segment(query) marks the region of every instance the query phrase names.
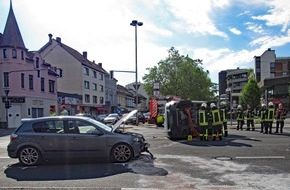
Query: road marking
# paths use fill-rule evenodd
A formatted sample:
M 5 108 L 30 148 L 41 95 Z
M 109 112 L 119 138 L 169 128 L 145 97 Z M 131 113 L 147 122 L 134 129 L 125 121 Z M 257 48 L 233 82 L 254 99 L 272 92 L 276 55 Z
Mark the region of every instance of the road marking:
M 0 159 L 4 159 L 9 158 L 11 157 L 5 156 L 0 156 Z
M 235 159 L 285 159 L 285 156 L 241 156 L 239 157 L 235 157 Z

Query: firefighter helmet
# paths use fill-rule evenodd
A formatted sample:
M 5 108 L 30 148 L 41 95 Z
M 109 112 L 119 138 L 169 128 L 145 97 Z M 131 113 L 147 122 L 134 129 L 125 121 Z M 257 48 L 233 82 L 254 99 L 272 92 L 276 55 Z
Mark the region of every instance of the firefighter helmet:
M 210 108 L 216 107 L 215 103 L 211 103 L 210 106 Z
M 223 107 L 227 106 L 226 105 L 226 102 L 224 101 L 223 101 L 219 104 Z
M 237 108 L 239 109 L 242 109 L 242 106 L 240 105 L 239 104 Z
M 273 102 L 269 102 L 268 105 L 269 106 L 273 106 Z
M 264 104 L 262 104 L 262 107 L 266 107 L 266 105 Z
M 207 106 L 207 104 L 206 103 L 202 103 L 201 106 L 202 107 L 206 108 Z

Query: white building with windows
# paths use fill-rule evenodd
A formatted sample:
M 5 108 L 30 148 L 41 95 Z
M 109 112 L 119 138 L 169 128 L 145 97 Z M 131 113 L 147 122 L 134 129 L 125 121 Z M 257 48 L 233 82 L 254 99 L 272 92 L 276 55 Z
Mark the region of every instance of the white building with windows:
M 105 104 L 105 77 L 106 71 L 102 68 L 102 64 L 97 64 L 93 61 L 88 60 L 87 56 L 87 52 L 80 53 L 74 49 L 62 43 L 61 38 L 57 37 L 56 39 L 53 39 L 51 34 L 49 34 L 49 40 L 47 44 L 42 47 L 39 51 L 43 59 L 47 60 L 51 64 L 63 69 L 62 77 L 58 82 L 57 88 L 59 96 L 59 104 L 65 105 L 71 115 L 79 113 L 88 113 L 93 115 L 97 115 L 104 108 Z

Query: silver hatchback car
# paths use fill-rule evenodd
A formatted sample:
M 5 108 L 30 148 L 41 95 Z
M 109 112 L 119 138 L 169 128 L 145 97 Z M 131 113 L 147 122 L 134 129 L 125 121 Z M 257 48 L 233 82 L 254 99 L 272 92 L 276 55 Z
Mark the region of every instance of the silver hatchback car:
M 149 145 L 148 145 L 143 136 L 144 135 L 133 133 L 124 133 L 116 128 L 124 121 L 123 117 L 115 126 L 110 127 L 102 123 L 90 118 L 77 116 L 55 116 L 53 117 L 45 117 L 30 119 L 26 119 L 11 135 L 10 143 L 7 147 L 9 157 L 14 158 L 18 158 L 20 163 L 28 166 L 40 164 L 42 160 L 46 160 L 52 158 L 61 158 L 65 157 L 78 158 L 86 157 L 107 158 L 114 162 L 127 162 L 132 158 L 139 156 L 142 152 L 147 151 Z

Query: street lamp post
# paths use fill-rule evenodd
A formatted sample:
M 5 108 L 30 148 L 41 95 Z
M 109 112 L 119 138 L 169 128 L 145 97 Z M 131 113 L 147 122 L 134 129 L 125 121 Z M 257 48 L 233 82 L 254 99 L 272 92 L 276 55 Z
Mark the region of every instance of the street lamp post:
M 131 21 L 130 25 L 135 27 L 135 88 L 136 92 L 135 96 L 136 106 L 136 110 L 138 110 L 138 74 L 137 70 L 138 72 L 137 61 L 137 26 L 141 26 L 144 24 L 141 22 L 136 21 L 138 20 L 132 20 L 132 23 Z M 138 113 L 136 116 L 136 123 L 138 126 Z

